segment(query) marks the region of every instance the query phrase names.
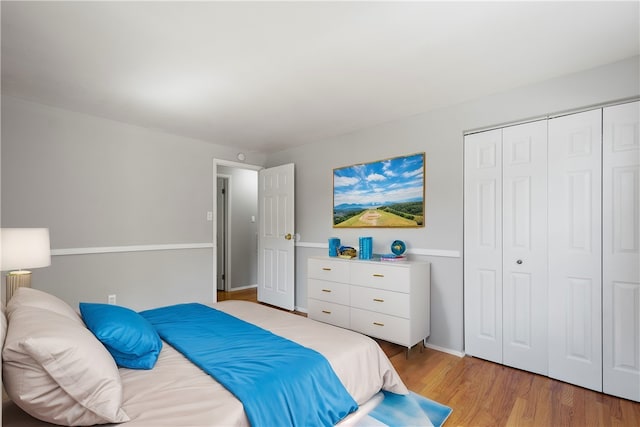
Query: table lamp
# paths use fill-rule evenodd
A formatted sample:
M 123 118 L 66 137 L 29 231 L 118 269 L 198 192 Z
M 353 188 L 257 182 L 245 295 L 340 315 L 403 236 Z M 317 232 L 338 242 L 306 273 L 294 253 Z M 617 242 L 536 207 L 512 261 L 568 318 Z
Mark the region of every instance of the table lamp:
M 51 263 L 51 258 L 49 232 L 48 228 L 2 228 L 0 231 L 0 271 L 9 271 L 6 277 L 6 297 L 5 304 L 9 301 L 15 291 L 20 287 L 31 287 L 31 272 L 24 269 L 49 266 Z

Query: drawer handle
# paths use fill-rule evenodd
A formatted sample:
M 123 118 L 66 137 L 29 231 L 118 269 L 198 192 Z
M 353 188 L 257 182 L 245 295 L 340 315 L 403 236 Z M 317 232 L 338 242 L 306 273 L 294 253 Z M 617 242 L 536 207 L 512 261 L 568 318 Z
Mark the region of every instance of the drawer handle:
M 322 270 L 327 271 L 331 271 L 331 268 L 325 267 L 323 267 Z
M 373 277 L 384 277 L 384 275 L 382 274 L 373 274 Z
M 375 298 L 372 300 L 375 302 L 384 302 L 384 301 L 383 299 Z
M 323 292 L 331 293 L 332 291 L 329 289 L 322 289 L 322 293 Z
M 382 323 L 377 322 L 373 322 L 373 325 L 378 326 L 384 326 L 384 324 Z
M 323 310 L 322 309 L 322 313 L 329 314 L 331 314 L 331 311 Z

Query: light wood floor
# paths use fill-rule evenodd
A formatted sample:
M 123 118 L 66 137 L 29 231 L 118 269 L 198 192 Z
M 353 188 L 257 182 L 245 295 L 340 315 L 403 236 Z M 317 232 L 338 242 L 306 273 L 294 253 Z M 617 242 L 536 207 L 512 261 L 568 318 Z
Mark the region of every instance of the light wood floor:
M 426 397 L 451 407 L 453 411 L 444 427 L 461 426 L 532 426 L 536 427 L 557 426 L 640 426 L 640 404 L 599 393 L 537 375 L 471 357 L 462 358 L 427 348 L 421 352 L 419 346 L 414 347 L 407 358 L 404 348 L 384 341 L 378 341 L 409 389 Z M 218 300 L 240 299 L 257 302 L 255 289 L 233 292 L 218 292 Z

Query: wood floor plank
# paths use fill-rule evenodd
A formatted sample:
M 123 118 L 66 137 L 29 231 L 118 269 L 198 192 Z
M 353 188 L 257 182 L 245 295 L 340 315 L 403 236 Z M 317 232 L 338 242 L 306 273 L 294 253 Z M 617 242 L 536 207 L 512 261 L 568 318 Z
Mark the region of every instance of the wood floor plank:
M 421 352 L 419 346 L 412 348 L 407 359 L 405 348 L 378 339 L 380 345 L 409 389 L 415 392 L 452 408 L 453 412 L 444 427 L 466 426 L 569 427 L 595 426 L 600 427 L 640 427 L 640 403 L 618 398 L 531 373 L 471 357 L 459 357 L 427 348 Z M 256 288 L 235 293 L 218 293 L 218 300 L 231 299 L 241 299 L 256 302 Z

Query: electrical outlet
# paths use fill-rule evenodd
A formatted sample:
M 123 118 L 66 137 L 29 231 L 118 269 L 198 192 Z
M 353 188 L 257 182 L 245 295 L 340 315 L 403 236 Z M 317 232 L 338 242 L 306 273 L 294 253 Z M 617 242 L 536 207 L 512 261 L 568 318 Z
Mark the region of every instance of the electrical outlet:
M 109 295 L 108 296 L 108 304 L 115 305 L 116 303 L 116 296 L 115 294 L 111 294 Z
M 212 221 L 213 219 L 213 213 L 212 211 L 208 211 L 207 214 L 207 221 Z

